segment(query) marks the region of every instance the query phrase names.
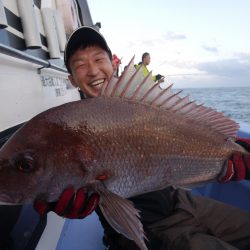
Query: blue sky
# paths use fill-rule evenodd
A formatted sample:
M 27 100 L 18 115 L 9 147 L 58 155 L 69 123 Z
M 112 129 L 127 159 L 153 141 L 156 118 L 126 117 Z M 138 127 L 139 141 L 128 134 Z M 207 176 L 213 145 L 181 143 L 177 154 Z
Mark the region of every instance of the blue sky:
M 101 22 L 102 26 L 100 31 L 105 37 L 113 53 L 122 58 L 122 67 L 124 67 L 135 54 L 135 63 L 140 61 L 142 53 L 148 51 L 151 55 L 151 63 L 149 67 L 155 74 L 159 73 L 167 76 L 166 81 L 168 84 L 174 82 L 176 87 L 205 87 L 250 86 L 250 0 L 215 0 L 205 1 L 197 0 L 128 0 L 124 1 L 98 0 L 88 0 L 93 22 Z

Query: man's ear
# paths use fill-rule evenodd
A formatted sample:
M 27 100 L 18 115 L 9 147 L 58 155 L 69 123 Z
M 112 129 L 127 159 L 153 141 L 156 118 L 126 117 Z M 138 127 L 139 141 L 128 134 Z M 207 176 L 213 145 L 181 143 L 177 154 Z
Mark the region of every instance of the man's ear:
M 78 87 L 78 85 L 74 80 L 73 76 L 72 75 L 68 75 L 68 78 L 71 83 L 74 87 Z

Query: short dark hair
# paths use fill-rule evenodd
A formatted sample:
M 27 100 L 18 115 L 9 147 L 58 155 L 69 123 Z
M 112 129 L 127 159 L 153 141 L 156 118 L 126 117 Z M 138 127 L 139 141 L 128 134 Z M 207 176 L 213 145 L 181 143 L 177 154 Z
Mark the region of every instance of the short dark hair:
M 147 56 L 151 55 L 147 52 L 146 52 L 142 54 L 142 62 Z
M 64 55 L 64 59 L 65 65 L 69 73 L 71 73 L 71 70 L 69 66 L 69 60 L 74 53 L 79 49 L 84 49 L 88 47 L 97 45 L 106 51 L 111 61 L 112 61 L 112 54 L 110 49 L 107 44 L 106 40 L 104 38 L 98 31 L 91 27 L 86 26 L 82 26 L 73 32 L 69 38 L 66 45 Z

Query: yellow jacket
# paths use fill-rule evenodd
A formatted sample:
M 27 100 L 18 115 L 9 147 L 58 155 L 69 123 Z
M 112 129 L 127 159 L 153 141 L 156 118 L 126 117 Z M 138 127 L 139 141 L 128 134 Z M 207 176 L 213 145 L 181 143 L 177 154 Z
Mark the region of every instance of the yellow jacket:
M 137 64 L 135 66 L 136 69 L 139 69 L 141 65 L 142 65 L 142 68 L 143 74 L 145 77 L 149 74 L 149 70 L 147 68 L 144 64 Z M 157 80 L 155 75 L 152 75 L 152 80 L 155 81 Z

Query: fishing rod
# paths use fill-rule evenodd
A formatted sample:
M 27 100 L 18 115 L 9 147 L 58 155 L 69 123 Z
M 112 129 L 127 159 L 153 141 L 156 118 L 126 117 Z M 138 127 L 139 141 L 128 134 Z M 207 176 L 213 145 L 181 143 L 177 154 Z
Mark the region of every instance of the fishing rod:
M 186 73 L 182 74 L 172 74 L 164 75 L 164 78 L 171 76 L 182 76 L 189 75 L 194 76 L 207 75 L 207 73 Z

